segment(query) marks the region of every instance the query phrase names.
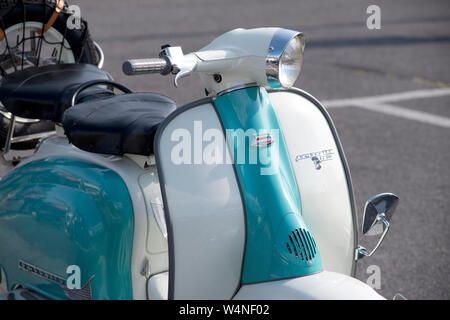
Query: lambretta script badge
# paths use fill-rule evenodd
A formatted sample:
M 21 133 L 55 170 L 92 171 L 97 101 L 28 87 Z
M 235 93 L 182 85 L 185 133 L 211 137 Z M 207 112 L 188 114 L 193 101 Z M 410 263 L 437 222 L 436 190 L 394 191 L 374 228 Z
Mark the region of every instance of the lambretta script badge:
M 93 274 L 84 286 L 79 289 L 70 289 L 68 286 L 67 280 L 62 277 L 44 270 L 44 269 L 38 267 L 28 263 L 20 259 L 18 263 L 18 268 L 23 271 L 31 273 L 37 276 L 57 284 L 61 287 L 67 298 L 77 300 L 92 300 L 91 282 L 94 277 Z
M 323 162 L 329 161 L 333 159 L 334 152 L 333 149 L 326 149 L 320 151 L 302 154 L 298 155 L 295 157 L 295 161 L 299 162 L 298 161 L 310 159 L 313 163 L 315 167 L 316 170 L 320 170 L 322 167 Z

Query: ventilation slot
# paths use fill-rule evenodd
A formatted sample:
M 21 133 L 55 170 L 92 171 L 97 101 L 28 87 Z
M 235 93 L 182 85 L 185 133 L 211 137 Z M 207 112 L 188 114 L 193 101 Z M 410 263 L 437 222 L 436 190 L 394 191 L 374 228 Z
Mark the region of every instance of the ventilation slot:
M 309 261 L 313 259 L 317 253 L 317 249 L 316 244 L 313 238 L 309 232 L 300 228 L 291 232 L 288 237 L 289 239 L 286 244 L 287 249 L 290 254 L 295 255 L 295 257 L 303 261 Z

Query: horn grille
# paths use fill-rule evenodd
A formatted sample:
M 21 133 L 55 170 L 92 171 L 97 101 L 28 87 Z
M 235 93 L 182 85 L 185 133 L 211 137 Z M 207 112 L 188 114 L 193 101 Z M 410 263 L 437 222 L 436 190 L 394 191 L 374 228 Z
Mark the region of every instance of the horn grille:
M 317 247 L 315 242 L 313 238 L 309 232 L 301 228 L 299 228 L 294 230 L 290 233 L 288 237 L 288 241 L 286 242 L 286 246 L 289 253 L 293 255 L 298 259 L 304 261 L 308 261 L 313 260 L 317 253 Z

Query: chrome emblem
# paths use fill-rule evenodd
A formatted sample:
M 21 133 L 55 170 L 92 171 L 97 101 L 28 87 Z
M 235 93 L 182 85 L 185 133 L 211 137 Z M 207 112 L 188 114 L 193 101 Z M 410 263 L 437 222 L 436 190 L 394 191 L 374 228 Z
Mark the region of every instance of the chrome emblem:
M 270 134 L 262 134 L 253 137 L 250 145 L 253 147 L 266 147 L 270 145 L 274 142 L 274 140 Z

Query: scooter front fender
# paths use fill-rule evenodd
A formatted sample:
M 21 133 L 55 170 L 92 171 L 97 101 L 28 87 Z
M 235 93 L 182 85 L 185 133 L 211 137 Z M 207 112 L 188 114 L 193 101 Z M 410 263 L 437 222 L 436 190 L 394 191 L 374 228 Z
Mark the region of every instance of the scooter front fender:
M 244 285 L 239 290 L 233 299 L 238 300 L 334 300 L 384 300 L 385 298 L 380 295 L 368 285 L 352 277 L 339 273 L 328 271 L 318 273 L 302 277 Z

